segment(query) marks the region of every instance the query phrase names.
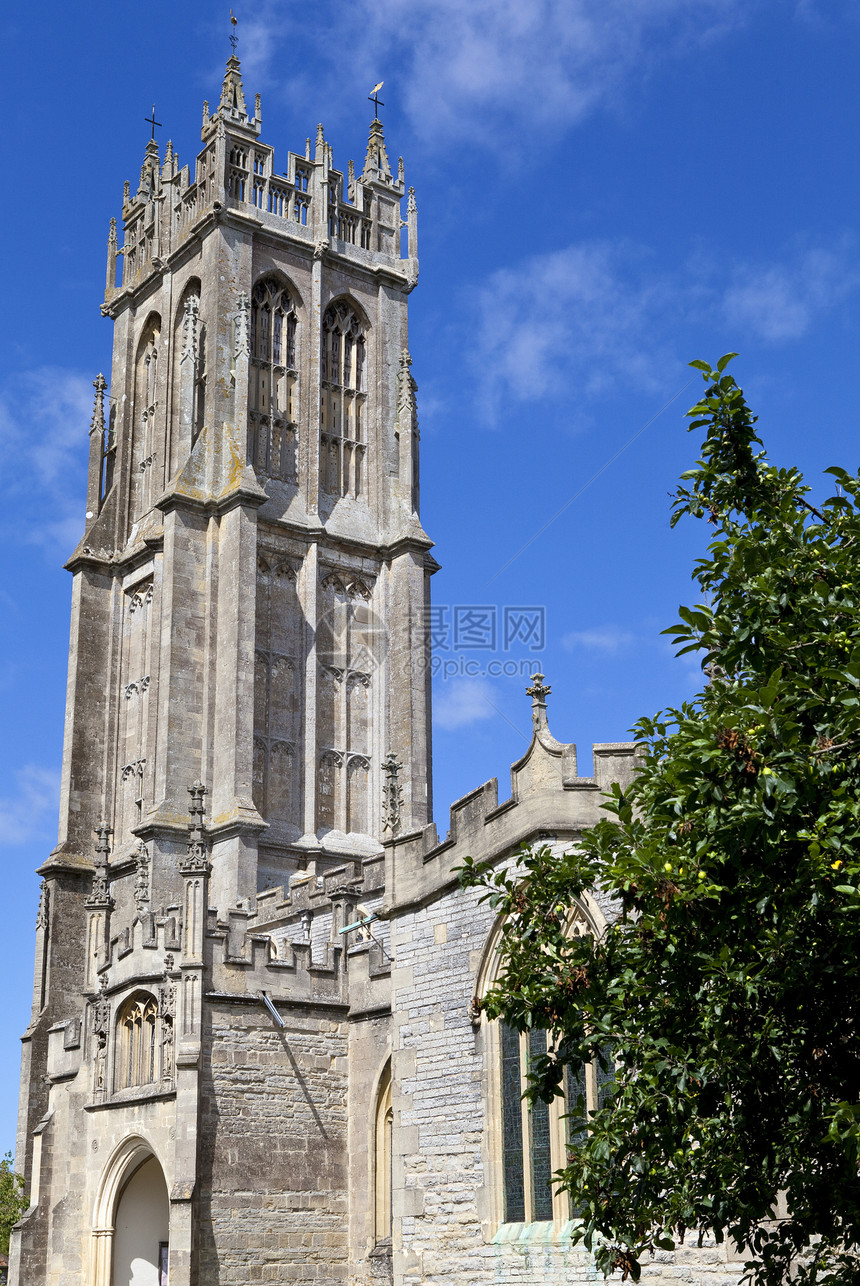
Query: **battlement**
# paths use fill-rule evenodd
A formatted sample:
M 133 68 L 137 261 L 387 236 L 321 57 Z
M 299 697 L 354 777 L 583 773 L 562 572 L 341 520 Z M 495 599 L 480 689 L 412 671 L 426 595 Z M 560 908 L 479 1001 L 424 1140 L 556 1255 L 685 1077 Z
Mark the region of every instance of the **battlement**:
M 450 806 L 448 834 L 440 841 L 435 823 L 386 841 L 386 896 L 389 909 L 397 912 L 406 904 L 431 899 L 457 881 L 454 873 L 468 855 L 477 860 L 503 860 L 522 844 L 555 837 L 575 841 L 580 833 L 600 820 L 603 798 L 614 782 L 629 786 L 635 771 L 637 748 L 635 743 L 597 743 L 593 745 L 594 775 L 584 778 L 577 774 L 576 745 L 557 742 L 550 733 L 543 716 L 538 722 L 527 753 L 511 767 L 511 796 L 499 804 L 497 778 L 491 779 Z

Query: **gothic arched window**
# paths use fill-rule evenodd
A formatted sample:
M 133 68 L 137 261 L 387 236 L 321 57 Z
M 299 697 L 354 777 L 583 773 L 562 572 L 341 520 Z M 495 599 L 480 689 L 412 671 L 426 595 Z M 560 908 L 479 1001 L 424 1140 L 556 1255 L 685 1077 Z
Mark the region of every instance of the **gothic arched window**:
M 321 367 L 321 411 L 320 472 L 322 489 L 331 496 L 361 496 L 364 484 L 364 461 L 366 449 L 365 407 L 366 401 L 366 345 L 364 329 L 355 311 L 343 300 L 328 307 L 323 319 Z
M 298 324 L 295 304 L 288 290 L 273 276 L 256 283 L 252 294 L 250 323 L 251 352 L 249 370 L 249 394 L 248 461 L 262 477 L 293 483 L 297 481 L 296 456 L 297 386 L 298 381 L 297 354 Z
M 582 1137 L 582 1130 L 568 1114 L 588 1115 L 602 1106 L 605 1096 L 612 1085 L 611 1058 L 607 1057 L 605 1068 L 598 1062 L 583 1067 L 575 1078 L 566 1068 L 563 1097 L 558 1097 L 550 1104 L 538 1101 L 530 1109 L 521 1097 L 527 1086 L 530 1061 L 547 1052 L 548 1032 L 537 1028 L 523 1034 L 501 1022 L 500 1034 L 501 1131 L 504 1202 L 504 1221 L 509 1222 L 535 1222 L 569 1218 L 576 1214 L 566 1193 L 554 1193 L 553 1173 L 565 1166 L 567 1153 Z
M 551 1033 L 537 1028 L 522 1033 L 500 1021 L 485 1026 L 491 1060 L 491 1083 L 495 1085 L 495 1106 L 490 1115 L 490 1134 L 498 1199 L 497 1214 L 500 1221 L 512 1223 L 563 1222 L 578 1213 L 566 1192 L 557 1192 L 552 1175 L 566 1165 L 568 1152 L 582 1140 L 583 1120 L 602 1105 L 614 1082 L 611 1054 L 607 1051 L 604 1059 L 581 1068 L 575 1077 L 567 1067 L 562 1094 L 549 1104 L 539 1101 L 530 1108 L 522 1097 L 528 1085 L 529 1068 L 535 1059 L 547 1053 Z M 499 923 L 485 950 L 485 965 L 477 994 L 495 982 L 501 927 Z M 577 907 L 568 930 L 570 936 L 592 936 L 596 928 L 582 908 Z
M 115 1086 L 117 1090 L 153 1084 L 159 1076 L 158 1021 L 158 1006 L 154 997 L 148 994 L 139 994 L 130 998 L 123 1006 L 118 1014 L 115 1074 Z
M 373 1153 L 374 1159 L 374 1240 L 377 1245 L 390 1241 L 392 1233 L 392 1150 L 393 1116 L 391 1066 L 390 1061 L 383 1072 L 377 1096 Z

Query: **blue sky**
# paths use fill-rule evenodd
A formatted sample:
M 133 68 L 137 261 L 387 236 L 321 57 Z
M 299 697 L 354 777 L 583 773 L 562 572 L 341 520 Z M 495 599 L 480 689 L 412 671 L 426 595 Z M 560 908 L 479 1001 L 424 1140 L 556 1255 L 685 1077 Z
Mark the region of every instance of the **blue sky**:
M 434 685 L 436 818 L 444 832 L 450 802 L 494 774 L 506 796 L 509 765 L 526 747 L 530 721 L 522 669 L 537 661 L 553 686 L 549 717 L 555 735 L 579 744 L 581 771 L 589 771 L 591 742 L 623 739 L 636 717 L 685 698 L 699 685 L 695 666 L 673 656 L 660 632 L 693 594 L 688 573 L 707 533 L 691 524 L 669 532 L 669 492 L 697 453 L 682 418 L 697 391 L 686 362 L 731 351 L 773 459 L 802 467 L 818 489 L 828 464 L 859 465 L 856 400 L 859 278 L 857 80 L 860 10 L 846 0 L 357 0 L 348 4 L 234 0 L 246 92 L 263 94 L 263 137 L 287 154 L 324 122 L 338 169 L 363 160 L 369 120 L 368 90 L 381 78 L 388 151 L 403 157 L 418 200 L 421 280 L 410 302 L 410 339 L 422 427 L 422 514 L 443 568 L 434 581 L 442 665 Z M 109 217 L 119 214 L 123 180 L 138 178 L 151 103 L 184 164 L 198 151 L 202 99 L 216 100 L 227 52 L 228 7 L 152 0 L 145 8 L 96 2 L 83 7 L 49 2 L 16 9 L 5 17 L 4 333 L 0 347 L 2 698 L 7 730 L 0 751 L 0 849 L 6 894 L 6 962 L 0 1069 L 0 1150 L 14 1144 L 19 1036 L 28 1020 L 38 865 L 55 843 L 71 578 L 60 568 L 81 531 L 92 379 L 110 364 L 111 325 L 99 315 Z M 524 606 L 544 609 L 544 646 L 517 639 L 505 650 L 502 628 Z M 482 607 L 480 636 L 454 638 L 454 626 L 476 621 L 456 610 Z

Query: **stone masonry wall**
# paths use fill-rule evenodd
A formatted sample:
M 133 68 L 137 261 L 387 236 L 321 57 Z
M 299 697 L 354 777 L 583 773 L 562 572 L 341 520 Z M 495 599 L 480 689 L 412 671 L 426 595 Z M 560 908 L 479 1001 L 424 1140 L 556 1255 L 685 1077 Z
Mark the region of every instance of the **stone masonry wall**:
M 199 1169 L 199 1281 L 224 1286 L 248 1286 L 256 1282 L 340 1284 L 347 1280 L 347 1036 L 344 1007 L 281 1007 L 285 1028 L 279 1028 L 262 1004 L 249 997 L 242 1003 L 214 1003 L 210 1008 L 204 1046 L 206 1062 L 201 1077 L 201 1149 Z
M 547 1223 L 501 1224 L 500 1182 L 490 1142 L 488 1051 L 495 1048 L 485 1019 L 474 1029 L 467 1013 L 485 943 L 493 925 L 493 913 L 478 901 L 478 893 L 453 889 L 428 906 L 400 914 L 392 925 L 395 961 L 392 975 L 394 1040 L 394 1142 L 395 1282 L 400 1286 L 478 1286 L 500 1283 L 522 1286 L 544 1286 L 603 1281 L 586 1252 L 571 1247 L 562 1230 Z M 643 1269 L 643 1280 L 659 1285 L 681 1281 L 709 1286 L 736 1284 L 741 1266 L 726 1262 L 726 1252 L 716 1246 L 664 1254 Z

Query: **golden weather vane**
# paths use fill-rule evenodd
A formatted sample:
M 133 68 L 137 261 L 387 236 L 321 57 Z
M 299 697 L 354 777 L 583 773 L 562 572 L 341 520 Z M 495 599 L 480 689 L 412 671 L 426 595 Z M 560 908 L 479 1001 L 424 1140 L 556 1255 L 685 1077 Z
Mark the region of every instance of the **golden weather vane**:
M 378 99 L 378 92 L 383 87 L 384 81 L 381 81 L 375 85 L 368 97 L 368 101 L 374 102 L 375 108 L 375 114 L 378 119 L 378 107 L 386 105 L 382 101 Z
M 238 41 L 238 37 L 235 30 L 238 24 L 238 19 L 234 16 L 232 8 L 230 10 L 230 19 L 232 26 L 234 29 L 229 37 L 233 52 L 234 57 Z

